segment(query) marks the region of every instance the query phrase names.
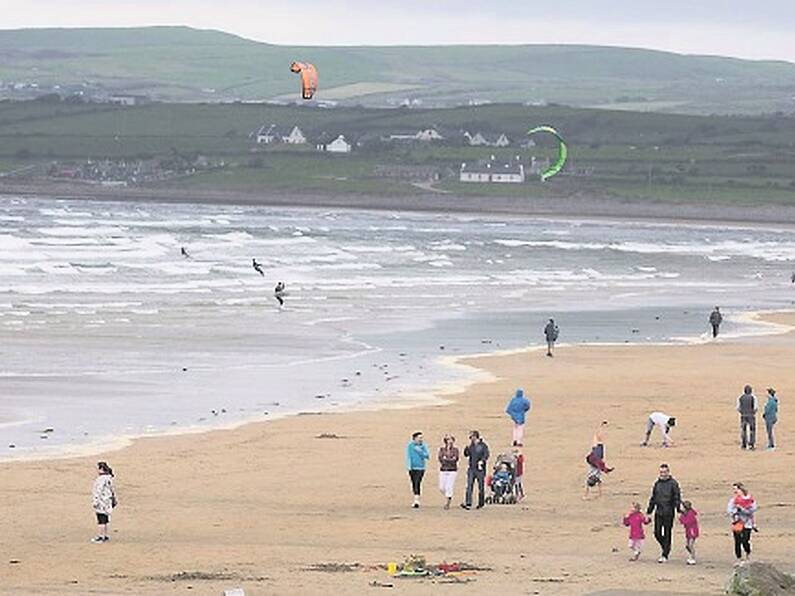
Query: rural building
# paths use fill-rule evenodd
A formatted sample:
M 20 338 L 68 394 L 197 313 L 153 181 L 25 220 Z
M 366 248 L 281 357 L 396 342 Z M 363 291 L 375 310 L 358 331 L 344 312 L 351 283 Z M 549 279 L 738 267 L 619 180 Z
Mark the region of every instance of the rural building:
M 316 147 L 318 151 L 333 153 L 347 154 L 351 152 L 352 146 L 345 138 L 344 135 L 338 135 L 333 141 L 326 143 L 320 142 Z
M 522 184 L 525 180 L 525 175 L 524 166 L 520 163 L 516 162 L 506 163 L 502 162 L 488 161 L 490 162 L 472 164 L 462 163 L 459 173 L 459 181 L 464 182 L 487 183 L 515 183 Z
M 425 142 L 444 140 L 444 137 L 434 128 L 426 128 L 413 133 L 398 133 L 389 135 L 388 140 L 393 141 L 416 142 L 414 141 Z
M 272 124 L 268 126 L 262 125 L 256 133 L 256 142 L 259 144 L 271 144 L 280 142 L 284 135 L 275 124 Z
M 305 144 L 307 140 L 305 136 L 302 132 L 298 126 L 294 126 L 291 131 L 288 135 L 282 137 L 282 142 L 295 145 L 301 144 Z
M 116 94 L 108 97 L 108 103 L 126 106 L 142 105 L 150 102 L 149 97 L 143 95 L 123 94 Z
M 468 132 L 464 132 L 464 136 L 467 142 L 471 146 L 481 146 L 504 147 L 509 146 L 511 143 L 510 139 L 503 133 L 495 136 L 486 135 L 480 132 L 476 132 L 474 136 Z

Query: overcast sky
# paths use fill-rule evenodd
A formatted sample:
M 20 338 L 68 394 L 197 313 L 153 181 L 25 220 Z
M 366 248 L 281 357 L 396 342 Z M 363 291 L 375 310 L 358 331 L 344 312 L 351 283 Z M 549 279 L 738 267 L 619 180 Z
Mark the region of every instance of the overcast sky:
M 795 60 L 795 0 L 568 0 L 564 2 L 523 0 L 150 0 L 0 0 L 0 27 L 90 27 L 101 26 L 182 25 L 223 30 L 261 41 L 283 44 L 318 45 L 496 43 L 580 43 L 647 47 L 681 52 Z

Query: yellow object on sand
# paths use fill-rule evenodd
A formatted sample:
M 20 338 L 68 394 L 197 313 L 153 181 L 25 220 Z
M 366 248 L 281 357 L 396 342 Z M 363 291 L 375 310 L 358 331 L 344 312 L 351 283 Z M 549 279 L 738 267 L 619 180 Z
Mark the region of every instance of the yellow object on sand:
M 395 575 L 397 572 L 397 563 L 395 562 L 389 562 L 387 566 L 387 570 L 390 576 L 391 575 Z

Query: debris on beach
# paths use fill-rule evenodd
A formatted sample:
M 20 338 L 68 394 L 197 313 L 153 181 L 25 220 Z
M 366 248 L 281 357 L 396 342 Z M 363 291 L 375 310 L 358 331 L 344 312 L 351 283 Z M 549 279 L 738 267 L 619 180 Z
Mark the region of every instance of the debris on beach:
M 563 583 L 567 580 L 562 577 L 537 577 L 535 578 L 531 578 L 531 581 L 537 583 Z
M 149 576 L 144 579 L 152 581 L 170 582 L 193 581 L 237 581 L 260 582 L 270 579 L 263 576 L 245 576 L 235 572 L 231 572 L 227 570 L 222 571 L 181 571 L 173 574 Z
M 21 562 L 20 560 L 16 559 L 10 559 L 8 563 L 13 565 L 16 564 L 20 564 Z
M 316 563 L 304 568 L 306 571 L 310 571 L 330 573 L 344 573 L 362 570 L 365 568 L 358 562 L 350 563 L 337 563 L 331 562 L 329 563 Z
M 10 444 L 7 446 L 11 449 L 17 448 L 16 447 L 16 445 L 14 444 Z
M 372 580 L 369 585 L 372 587 L 393 588 L 394 588 L 394 584 L 381 582 L 377 580 Z
M 47 434 L 52 433 L 54 432 L 54 428 L 50 427 L 48 427 L 44 429 L 40 432 Z
M 334 433 L 325 433 L 325 432 L 316 436 L 315 438 L 320 439 L 342 439 L 346 438 L 344 436 L 340 436 Z

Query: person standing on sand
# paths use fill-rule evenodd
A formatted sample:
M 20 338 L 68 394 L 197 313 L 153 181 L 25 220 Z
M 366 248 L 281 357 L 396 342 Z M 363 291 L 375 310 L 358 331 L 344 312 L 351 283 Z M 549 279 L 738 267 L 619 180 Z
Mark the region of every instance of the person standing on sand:
M 508 404 L 505 411 L 509 415 L 513 422 L 513 441 L 512 445 L 515 447 L 523 447 L 524 434 L 526 419 L 526 414 L 531 408 L 531 403 L 529 399 L 525 397 L 523 389 L 520 388 L 516 390 L 515 394 Z
M 559 327 L 555 324 L 554 319 L 550 318 L 544 329 L 544 335 L 546 340 L 547 346 L 547 357 L 553 357 L 552 351 L 557 340 L 559 336 Z
M 647 422 L 645 438 L 641 445 L 642 446 L 647 446 L 649 442 L 651 434 L 655 426 L 659 428 L 663 437 L 663 447 L 670 447 L 673 443 L 670 437 L 670 431 L 676 424 L 676 418 L 660 412 L 654 412 L 649 415 Z
M 743 550 L 745 553 L 746 560 L 750 560 L 751 552 L 751 532 L 756 529 L 754 515 L 758 507 L 756 502 L 742 482 L 733 483 L 734 494 L 730 499 L 727 506 L 727 512 L 731 519 L 736 561 L 736 566 L 741 563 Z
M 90 542 L 97 543 L 109 542 L 110 538 L 108 534 L 108 527 L 110 522 L 110 518 L 113 508 L 117 505 L 117 501 L 113 484 L 113 479 L 114 475 L 112 470 L 106 462 L 102 461 L 97 464 L 98 475 L 94 482 L 92 490 L 92 505 L 95 513 L 98 526 L 98 533 Z
M 681 495 L 680 488 L 676 480 L 671 476 L 668 464 L 662 463 L 659 469 L 659 477 L 653 486 L 646 514 L 650 515 L 654 512 L 654 535 L 661 548 L 661 555 L 657 562 L 662 563 L 667 562 L 670 556 L 672 537 L 672 529 L 676 512 L 681 512 Z
M 429 453 L 423 439 L 423 433 L 418 431 L 412 434 L 411 440 L 408 444 L 406 450 L 406 463 L 411 482 L 414 499 L 412 507 L 416 509 L 420 507 L 420 503 L 421 485 L 425 471 L 426 462 L 429 458 Z
M 740 428 L 741 448 L 755 450 L 756 428 L 756 414 L 758 410 L 758 405 L 757 400 L 750 385 L 745 385 L 743 394 L 738 399 L 736 410 L 740 415 Z
M 471 509 L 472 503 L 472 495 L 475 482 L 477 481 L 479 493 L 477 509 L 484 507 L 485 497 L 485 479 L 488 459 L 490 455 L 488 446 L 480 436 L 479 430 L 472 430 L 469 436 L 470 443 L 464 450 L 464 456 L 469 458 L 469 463 L 467 473 L 467 484 L 465 496 L 465 503 L 460 504 L 463 509 Z
M 723 321 L 722 315 L 718 306 L 717 305 L 710 315 L 709 320 L 712 330 L 712 337 L 716 339 L 719 333 L 719 328 Z
M 765 422 L 768 439 L 768 445 L 767 449 L 770 451 L 775 450 L 774 432 L 774 428 L 773 428 L 777 421 L 778 407 L 778 400 L 775 388 L 768 388 L 767 390 L 768 394 L 763 415 Z
M 443 439 L 443 444 L 438 453 L 438 460 L 440 464 L 439 481 L 439 491 L 446 497 L 445 510 L 449 510 L 454 491 L 454 487 L 457 474 L 459 455 L 459 451 L 455 444 L 455 438 L 450 435 L 445 435 Z

